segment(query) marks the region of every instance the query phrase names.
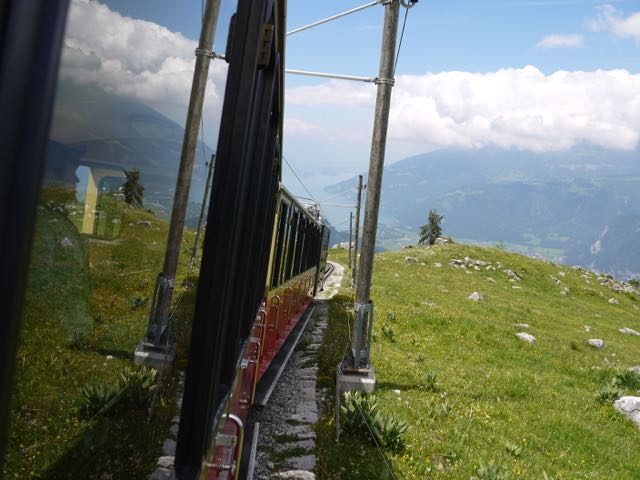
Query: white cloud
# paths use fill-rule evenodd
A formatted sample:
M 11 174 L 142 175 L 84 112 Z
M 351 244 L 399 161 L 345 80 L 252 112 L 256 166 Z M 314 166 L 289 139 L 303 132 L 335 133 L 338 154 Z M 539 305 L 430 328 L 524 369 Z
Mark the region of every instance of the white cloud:
M 153 22 L 127 17 L 94 0 L 72 0 L 64 46 L 61 76 L 81 83 L 97 85 L 110 92 L 120 95 L 132 96 L 148 104 L 180 124 L 184 124 L 194 69 L 196 42 Z M 205 109 L 219 109 L 222 101 L 221 94 L 226 76 L 226 63 L 214 60 L 210 65 L 209 79 L 206 90 Z
M 537 45 L 538 48 L 546 48 L 569 47 L 578 47 L 583 45 L 584 41 L 584 36 L 577 34 L 570 34 L 566 35 L 552 34 L 544 37 Z
M 625 70 L 582 72 L 559 71 L 547 76 L 534 67 L 528 66 L 520 69 L 503 69 L 490 73 L 448 72 L 419 75 L 404 75 L 397 78 L 393 94 L 389 131 L 390 140 L 395 146 L 412 145 L 408 150 L 417 153 L 444 147 L 480 148 L 489 145 L 538 151 L 562 150 L 583 142 L 618 149 L 634 149 L 640 138 L 640 74 L 632 74 Z M 375 90 L 349 84 L 329 82 L 317 87 L 297 87 L 288 92 L 288 100 L 300 106 L 330 107 L 338 115 L 345 106 L 367 107 L 374 104 Z M 312 90 L 313 96 L 307 95 Z
M 640 42 L 640 12 L 633 13 L 626 17 L 612 5 L 609 4 L 599 7 L 599 13 L 598 18 L 591 23 L 591 27 L 595 30 L 604 30 L 612 32 L 615 36 L 627 38 L 630 37 Z
M 322 127 L 295 117 L 285 116 L 284 127 L 285 135 L 289 133 L 316 133 L 322 131 L 323 129 Z

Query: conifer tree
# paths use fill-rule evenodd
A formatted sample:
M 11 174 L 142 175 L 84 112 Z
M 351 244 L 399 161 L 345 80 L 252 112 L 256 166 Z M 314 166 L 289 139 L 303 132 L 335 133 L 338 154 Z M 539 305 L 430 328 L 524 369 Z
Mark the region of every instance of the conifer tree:
M 438 214 L 435 210 L 431 209 L 428 215 L 428 223 L 420 227 L 420 236 L 418 244 L 421 245 L 433 245 L 438 237 L 442 236 L 442 229 L 440 224 L 445 216 Z
M 125 202 L 131 205 L 139 207 L 143 207 L 143 197 L 144 187 L 139 183 L 140 177 L 140 169 L 133 169 L 131 170 L 124 170 L 126 180 L 122 188 L 122 192 L 125 198 Z

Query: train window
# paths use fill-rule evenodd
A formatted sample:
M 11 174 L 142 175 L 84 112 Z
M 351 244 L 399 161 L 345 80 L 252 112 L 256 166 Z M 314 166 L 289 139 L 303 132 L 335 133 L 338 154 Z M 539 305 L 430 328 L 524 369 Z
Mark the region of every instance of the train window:
M 155 469 L 156 461 L 177 437 L 173 420 L 179 412 L 177 403 L 186 362 L 199 264 L 191 259 L 207 176 L 207 165 L 216 144 L 228 65 L 218 59 L 211 62 L 204 107 L 202 140 L 198 145 L 169 325 L 178 344 L 174 367 L 161 372 L 134 366 L 133 353 L 146 331 L 157 276 L 162 270 L 195 60 L 194 54 L 202 22 L 201 1 L 144 0 L 129 2 L 122 0 L 71 0 L 39 198 L 11 402 L 9 441 L 0 478 L 145 478 Z M 214 45 L 216 50 L 224 53 L 229 21 L 238 2 L 223 1 Z

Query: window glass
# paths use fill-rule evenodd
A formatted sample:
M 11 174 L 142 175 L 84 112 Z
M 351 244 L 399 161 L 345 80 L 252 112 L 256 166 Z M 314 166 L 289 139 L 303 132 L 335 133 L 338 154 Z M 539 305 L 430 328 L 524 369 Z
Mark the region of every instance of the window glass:
M 135 366 L 133 353 L 146 332 L 158 274 L 162 271 L 199 34 L 201 25 L 203 2 L 196 0 L 177 2 L 171 0 L 107 1 L 71 0 L 54 109 L 41 185 L 17 359 L 8 448 L 2 478 L 143 478 L 155 470 L 158 457 L 172 453 L 178 427 L 175 423 L 185 366 L 199 262 L 192 258 L 212 149 L 216 145 L 227 67 L 222 60 L 211 61 L 201 133 L 194 166 L 182 246 L 170 311 L 171 339 L 177 342 L 176 360 L 170 368 L 160 372 Z M 235 1 L 223 2 L 214 49 L 224 53 L 229 20 L 236 7 Z

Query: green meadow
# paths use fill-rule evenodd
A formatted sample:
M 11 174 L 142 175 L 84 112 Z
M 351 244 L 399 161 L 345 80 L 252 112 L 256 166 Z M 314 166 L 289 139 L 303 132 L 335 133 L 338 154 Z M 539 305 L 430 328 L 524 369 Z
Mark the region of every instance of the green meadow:
M 613 379 L 628 368 L 640 364 L 640 337 L 620 333 L 617 329 L 625 327 L 640 331 L 640 298 L 630 293 L 614 292 L 597 274 L 509 253 L 501 249 L 454 244 L 376 254 L 372 292 L 375 314 L 372 361 L 377 377 L 376 392 L 381 409 L 408 423 L 404 450 L 382 452 L 362 439 L 343 435 L 336 445 L 331 394 L 325 400 L 323 417 L 318 425 L 318 477 L 324 479 L 356 479 L 393 478 L 416 479 L 640 479 L 640 430 L 614 410 L 611 401 L 598 401 L 599 391 L 607 391 Z M 351 272 L 346 269 L 341 294 L 331 300 L 332 317 L 320 354 L 320 385 L 333 392 L 335 368 L 348 343 L 353 291 L 348 288 Z M 346 251 L 332 250 L 330 259 L 346 265 Z M 522 341 L 515 335 L 523 331 L 536 337 L 534 344 Z M 604 339 L 604 350 L 587 345 L 587 339 Z M 636 389 L 622 386 L 619 393 L 637 395 Z M 480 301 L 468 298 L 474 291 L 481 295 Z M 451 265 L 454 258 L 466 267 Z

